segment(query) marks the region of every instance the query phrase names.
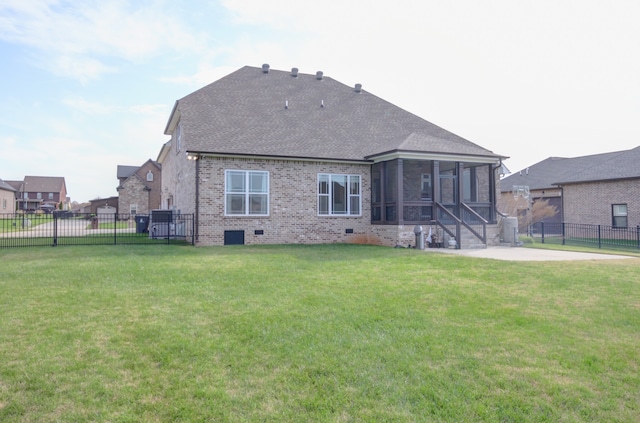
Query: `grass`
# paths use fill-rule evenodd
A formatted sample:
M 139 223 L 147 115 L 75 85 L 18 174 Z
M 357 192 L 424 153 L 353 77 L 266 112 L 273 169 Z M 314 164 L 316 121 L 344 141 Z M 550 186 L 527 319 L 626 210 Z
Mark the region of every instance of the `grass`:
M 640 331 L 640 267 L 637 259 L 596 262 L 514 263 L 383 247 L 334 245 L 197 248 L 170 246 L 103 246 L 0 250 L 0 422 L 60 421 L 137 422 L 193 421 L 250 422 L 256 421 L 327 422 L 373 421 L 632 422 L 640 420 Z
M 25 215 L 24 217 L 20 216 L 13 218 L 0 218 L 0 233 L 5 233 L 21 231 L 32 229 L 37 226 L 46 223 L 53 221 L 51 215 Z
M 530 237 L 522 236 L 518 239 L 523 242 L 523 247 L 543 249 L 585 252 L 604 254 L 610 254 L 640 257 L 640 250 L 632 246 L 625 248 L 620 245 L 610 245 L 603 243 L 602 249 L 597 247 L 597 242 L 582 243 L 570 241 L 564 244 L 556 240 L 548 241 L 542 243 L 540 239 Z

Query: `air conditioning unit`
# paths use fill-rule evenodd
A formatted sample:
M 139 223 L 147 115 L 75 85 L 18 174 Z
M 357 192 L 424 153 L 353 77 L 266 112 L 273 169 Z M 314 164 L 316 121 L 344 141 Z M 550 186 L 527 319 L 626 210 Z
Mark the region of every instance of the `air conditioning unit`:
M 157 239 L 178 238 L 184 238 L 186 235 L 186 224 L 183 218 L 181 218 L 180 211 L 173 209 L 157 209 L 150 212 L 150 219 L 148 233 L 149 231 L 149 238 Z
M 172 235 L 171 230 L 174 221 L 173 210 L 156 209 L 158 210 L 151 210 L 150 220 L 149 227 L 149 237 L 154 239 L 163 238 L 167 238 Z

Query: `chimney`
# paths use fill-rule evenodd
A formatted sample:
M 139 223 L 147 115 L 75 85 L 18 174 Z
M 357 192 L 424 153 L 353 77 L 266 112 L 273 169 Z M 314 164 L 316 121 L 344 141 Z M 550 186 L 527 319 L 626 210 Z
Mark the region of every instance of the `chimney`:
M 262 67 L 262 72 L 266 74 L 269 73 L 269 66 L 270 68 L 269 64 L 263 64 Z
M 360 93 L 362 89 L 362 84 L 358 83 L 356 84 L 355 85 L 355 91 L 356 93 Z
M 295 67 L 291 69 L 291 76 L 296 77 L 298 76 L 298 68 L 295 68 Z
M 322 80 L 323 78 L 323 72 L 321 71 L 317 71 L 316 75 L 316 79 L 318 80 Z

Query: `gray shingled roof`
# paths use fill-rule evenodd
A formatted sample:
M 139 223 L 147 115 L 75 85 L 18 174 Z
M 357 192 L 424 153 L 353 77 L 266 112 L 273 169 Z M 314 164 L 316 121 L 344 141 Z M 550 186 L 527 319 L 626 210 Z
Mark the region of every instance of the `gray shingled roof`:
M 140 168 L 140 166 L 121 165 L 117 165 L 117 177 L 118 179 L 123 178 L 128 178 Z
M 510 191 L 514 185 L 527 185 L 532 190 L 537 190 L 555 188 L 560 184 L 634 178 L 640 178 L 640 147 L 634 148 L 636 149 L 571 158 L 550 157 L 529 167 L 528 172 L 524 169 L 502 179 L 501 184 L 503 192 Z
M 56 177 L 34 176 L 25 176 L 24 181 L 26 184 L 25 191 L 32 192 L 61 192 L 64 186 L 66 190 L 65 180 L 64 177 Z
M 265 74 L 261 68 L 246 66 L 178 100 L 168 124 L 165 133 L 170 136 L 178 115 L 181 121 L 182 143 L 185 151 L 222 154 L 258 155 L 282 157 L 361 160 L 383 153 L 398 151 L 476 156 L 498 159 L 504 158 L 365 91 L 359 91 L 325 76 L 320 80 L 314 75 L 299 73 L 295 78 L 290 72 L 271 70 Z
M 619 152 L 608 157 L 595 165 L 586 167 L 580 171 L 570 175 L 566 175 L 557 181 L 558 184 L 565 184 L 598 181 L 630 179 L 640 178 L 640 146 L 633 149 Z
M 15 188 L 1 179 L 0 180 L 0 189 L 8 191 L 15 192 L 16 190 Z

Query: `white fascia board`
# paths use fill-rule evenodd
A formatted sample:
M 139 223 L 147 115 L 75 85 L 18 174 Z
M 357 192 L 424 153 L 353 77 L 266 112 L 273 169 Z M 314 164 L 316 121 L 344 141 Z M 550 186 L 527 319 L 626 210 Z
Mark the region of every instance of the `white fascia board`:
M 166 126 L 164 134 L 167 135 L 172 135 L 174 129 L 178 122 L 180 118 L 180 114 L 179 110 L 177 110 L 178 105 L 178 101 L 176 101 L 173 108 Z
M 477 163 L 498 164 L 502 161 L 499 157 L 492 157 L 476 155 L 464 155 L 440 153 L 428 153 L 404 152 L 394 151 L 396 152 L 391 152 L 370 158 L 375 163 L 397 159 L 430 160 L 446 161 L 451 162 Z

